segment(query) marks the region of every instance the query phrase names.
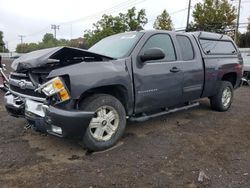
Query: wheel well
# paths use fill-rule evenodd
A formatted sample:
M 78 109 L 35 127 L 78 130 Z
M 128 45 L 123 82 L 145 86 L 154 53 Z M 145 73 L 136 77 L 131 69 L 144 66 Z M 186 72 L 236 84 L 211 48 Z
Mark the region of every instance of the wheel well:
M 231 82 L 231 83 L 233 86 L 234 88 L 236 84 L 237 74 L 234 72 L 230 72 L 232 73 L 228 73 L 224 75 L 223 74 L 222 81 L 227 81 Z
M 123 105 L 125 109 L 127 114 L 128 114 L 128 102 L 127 104 L 128 98 L 128 92 L 126 88 L 124 86 L 120 85 L 112 85 L 110 86 L 103 86 L 95 88 L 90 89 L 84 92 L 79 99 L 79 102 L 83 101 L 85 99 L 90 96 L 94 94 L 108 94 L 113 96 L 117 98 Z

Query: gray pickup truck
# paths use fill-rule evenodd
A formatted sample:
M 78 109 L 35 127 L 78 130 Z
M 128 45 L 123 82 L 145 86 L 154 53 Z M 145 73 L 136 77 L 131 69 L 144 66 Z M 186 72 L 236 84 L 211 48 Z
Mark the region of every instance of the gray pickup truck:
M 183 33 L 154 30 L 155 31 L 140 31 L 118 34 L 103 39 L 88 50 L 65 47 L 58 47 L 36 51 L 26 54 L 15 60 L 12 64 L 13 71 L 10 75 L 9 82 L 10 89 L 5 96 L 6 110 L 15 117 L 25 117 L 33 127 L 59 137 L 74 136 L 81 138 L 85 147 L 92 151 L 104 150 L 116 144 L 124 132 L 127 120 L 134 121 L 144 121 L 153 117 L 197 106 L 197 100 L 206 97 L 210 99 L 212 109 L 219 111 L 227 111 L 232 104 L 234 90 L 241 85 L 243 60 L 240 53 L 231 38 L 225 35 L 203 32 Z

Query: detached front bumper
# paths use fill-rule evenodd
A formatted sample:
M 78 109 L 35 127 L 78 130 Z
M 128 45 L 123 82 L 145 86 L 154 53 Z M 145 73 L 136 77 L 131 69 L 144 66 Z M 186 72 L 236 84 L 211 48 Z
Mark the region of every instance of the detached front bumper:
M 67 110 L 61 109 L 51 106 L 49 106 L 45 111 L 45 121 L 48 126 L 47 132 L 56 136 L 62 137 L 71 136 L 83 136 L 83 135 L 91 120 L 94 115 L 94 112 L 89 112 L 74 110 Z
M 74 136 L 78 137 L 83 135 L 91 120 L 95 112 L 88 112 L 76 110 L 67 110 L 57 107 L 44 105 L 44 103 L 26 98 L 23 98 L 19 96 L 14 95 L 9 92 L 4 96 L 5 102 L 5 106 L 10 115 L 17 117 L 22 117 L 26 118 L 29 122 L 33 124 L 36 129 L 48 132 L 50 134 L 61 137 Z

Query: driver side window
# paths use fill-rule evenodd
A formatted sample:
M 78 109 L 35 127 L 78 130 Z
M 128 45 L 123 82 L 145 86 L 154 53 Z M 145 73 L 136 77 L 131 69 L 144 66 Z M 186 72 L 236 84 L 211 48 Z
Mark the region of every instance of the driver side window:
M 157 34 L 152 36 L 147 40 L 147 41 L 143 48 L 143 52 L 144 51 L 151 48 L 160 48 L 164 51 L 165 55 L 165 58 L 162 60 L 159 61 L 174 61 L 176 60 L 176 56 L 173 44 L 171 39 L 169 35 L 167 34 Z

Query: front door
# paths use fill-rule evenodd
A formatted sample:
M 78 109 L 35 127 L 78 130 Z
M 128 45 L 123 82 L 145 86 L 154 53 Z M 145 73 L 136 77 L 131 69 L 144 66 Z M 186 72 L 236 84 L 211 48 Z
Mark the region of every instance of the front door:
M 133 63 L 135 94 L 135 113 L 150 111 L 156 109 L 173 106 L 179 104 L 182 100 L 182 84 L 183 76 L 182 67 L 182 63 L 177 61 L 175 49 L 170 34 L 154 34 L 148 38 L 139 53 L 142 54 L 146 50 L 152 48 L 161 48 L 165 54 L 165 58 L 160 60 L 155 60 L 144 62 L 142 62 L 138 56 L 137 61 Z

